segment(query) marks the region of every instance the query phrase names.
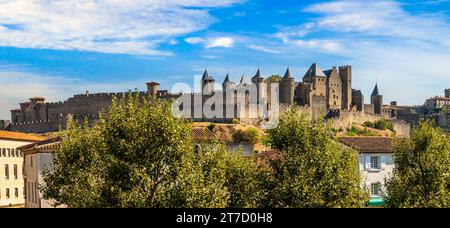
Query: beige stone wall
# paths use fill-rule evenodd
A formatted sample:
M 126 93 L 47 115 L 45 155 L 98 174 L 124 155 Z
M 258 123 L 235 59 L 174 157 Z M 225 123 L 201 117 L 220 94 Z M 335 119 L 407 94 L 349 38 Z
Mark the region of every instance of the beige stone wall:
M 364 124 L 364 122 L 369 121 L 374 122 L 386 117 L 380 116 L 382 115 L 369 114 L 361 112 L 342 111 L 338 117 L 331 119 L 333 122 L 333 128 L 339 129 L 340 128 L 344 128 L 351 127 L 352 123 L 360 124 Z M 392 122 L 395 130 L 398 137 L 410 137 L 411 128 L 410 124 L 400 120 L 392 119 Z
M 328 108 L 334 110 L 341 109 L 342 105 L 342 82 L 340 78 L 336 69 L 337 68 L 333 68 L 327 82 L 327 90 Z

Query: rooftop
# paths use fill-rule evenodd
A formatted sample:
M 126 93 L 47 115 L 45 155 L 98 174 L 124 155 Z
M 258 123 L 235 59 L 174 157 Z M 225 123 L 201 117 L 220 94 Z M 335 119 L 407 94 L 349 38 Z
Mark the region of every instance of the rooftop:
M 375 96 L 380 96 L 381 94 L 378 87 L 378 84 L 376 84 L 374 89 L 371 95 L 372 97 Z
M 201 127 L 195 127 L 191 130 L 193 130 L 193 140 L 196 142 L 210 142 L 215 140 L 215 136 L 209 129 Z
M 384 137 L 342 137 L 338 139 L 341 143 L 354 149 L 360 152 L 367 153 L 393 153 L 393 140 L 392 138 Z
M 434 96 L 436 97 L 432 97 L 427 100 L 441 100 L 450 101 L 450 98 L 439 96 Z
M 0 131 L 0 139 L 12 140 L 19 141 L 35 142 L 44 140 L 47 138 L 29 134 L 17 132 L 7 131 Z
M 61 138 L 59 137 L 55 137 L 48 139 L 44 140 L 34 143 L 23 146 L 18 148 L 20 150 L 24 151 L 25 154 L 33 153 L 48 152 L 48 150 L 53 150 L 60 146 L 61 140 Z
M 322 77 L 326 77 L 326 75 L 324 73 L 319 67 L 316 63 L 312 64 L 311 66 L 306 73 L 304 77 L 304 78 L 313 77 L 318 77 L 318 76 Z

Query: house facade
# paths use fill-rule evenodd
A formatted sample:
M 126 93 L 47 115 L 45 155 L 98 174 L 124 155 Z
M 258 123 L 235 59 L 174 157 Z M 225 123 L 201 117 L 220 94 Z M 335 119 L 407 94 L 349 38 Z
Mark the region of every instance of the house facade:
M 393 138 L 371 137 L 343 137 L 338 139 L 343 144 L 359 152 L 359 169 L 361 174 L 362 180 L 361 184 L 363 189 L 368 192 L 371 198 L 369 204 L 371 203 L 375 205 L 383 204 L 383 196 L 386 192 L 385 183 L 392 173 L 394 168 L 393 155 Z
M 51 200 L 44 199 L 43 195 L 40 190 L 45 184 L 43 177 L 44 170 L 51 169 L 53 165 L 52 153 L 58 148 L 59 144 L 59 138 L 55 138 L 31 144 L 18 148 L 23 152 L 24 170 L 25 198 L 25 208 L 53 208 L 53 201 Z
M 23 152 L 17 148 L 38 141 L 43 140 L 44 138 L 22 133 L 6 131 L 0 131 L 0 207 L 22 207 L 25 203 L 24 199 L 25 185 L 24 187 L 23 165 Z

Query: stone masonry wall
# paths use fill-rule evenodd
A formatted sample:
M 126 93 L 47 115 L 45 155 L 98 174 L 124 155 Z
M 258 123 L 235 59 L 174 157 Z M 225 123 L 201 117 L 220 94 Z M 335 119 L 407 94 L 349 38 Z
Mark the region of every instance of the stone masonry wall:
M 340 117 L 330 118 L 333 122 L 332 126 L 337 129 L 351 127 L 352 123 L 359 124 L 363 124 L 367 121 L 374 122 L 386 117 L 380 116 L 382 115 L 369 114 L 361 112 L 342 111 L 339 116 Z M 393 124 L 395 130 L 398 137 L 410 137 L 411 125 L 403 121 L 395 119 L 389 119 Z

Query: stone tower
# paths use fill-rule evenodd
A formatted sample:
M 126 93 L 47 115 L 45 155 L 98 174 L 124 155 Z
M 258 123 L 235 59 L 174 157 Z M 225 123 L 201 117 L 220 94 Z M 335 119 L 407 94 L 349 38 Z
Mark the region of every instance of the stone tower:
M 260 69 L 258 69 L 255 75 L 251 78 L 251 82 L 256 86 L 257 94 L 256 98 L 259 103 L 260 99 L 266 98 L 266 92 L 265 94 L 266 89 L 264 87 L 265 84 L 264 83 L 265 79 L 262 76 Z
M 362 90 L 358 90 L 352 89 L 352 107 L 355 107 L 356 111 L 363 112 L 364 112 L 364 97 L 361 91 Z
M 159 89 L 159 86 L 160 84 L 156 82 L 148 82 L 146 83 L 147 87 L 147 95 L 152 96 L 157 96 L 157 93 Z
M 215 79 L 211 76 L 209 74 L 207 70 L 205 69 L 204 73 L 202 77 L 202 93 L 206 95 L 210 95 L 210 94 L 214 93 L 214 89 Z
M 351 66 L 343 66 L 339 67 L 339 75 L 341 79 L 342 83 L 342 109 L 345 110 L 349 110 L 351 109 L 352 99 L 352 70 Z
M 279 99 L 280 103 L 289 105 L 293 105 L 294 101 L 295 84 L 294 79 L 292 76 L 289 68 L 288 67 L 280 83 L 279 91 L 280 96 Z
M 381 115 L 382 113 L 383 100 L 383 96 L 380 93 L 379 88 L 378 90 L 378 85 L 376 84 L 374 89 L 371 95 L 371 105 L 373 108 L 374 114 L 378 114 Z
M 326 98 L 327 96 L 327 108 L 333 110 L 340 110 L 342 106 L 342 82 L 340 76 L 339 78 L 339 73 L 336 67 L 334 67 L 330 70 L 324 71 L 325 75 L 327 75 Z
M 227 92 L 225 91 L 230 90 L 234 87 L 234 82 L 231 81 L 229 74 L 227 74 L 225 79 L 223 83 L 222 82 L 222 86 L 223 92 Z
M 445 89 L 445 96 L 446 98 L 450 98 L 450 89 Z
M 326 91 L 327 77 L 324 73 L 318 66 L 316 63 L 313 63 L 306 73 L 303 78 L 303 82 L 311 84 L 313 88 L 311 96 L 315 96 L 326 97 Z

